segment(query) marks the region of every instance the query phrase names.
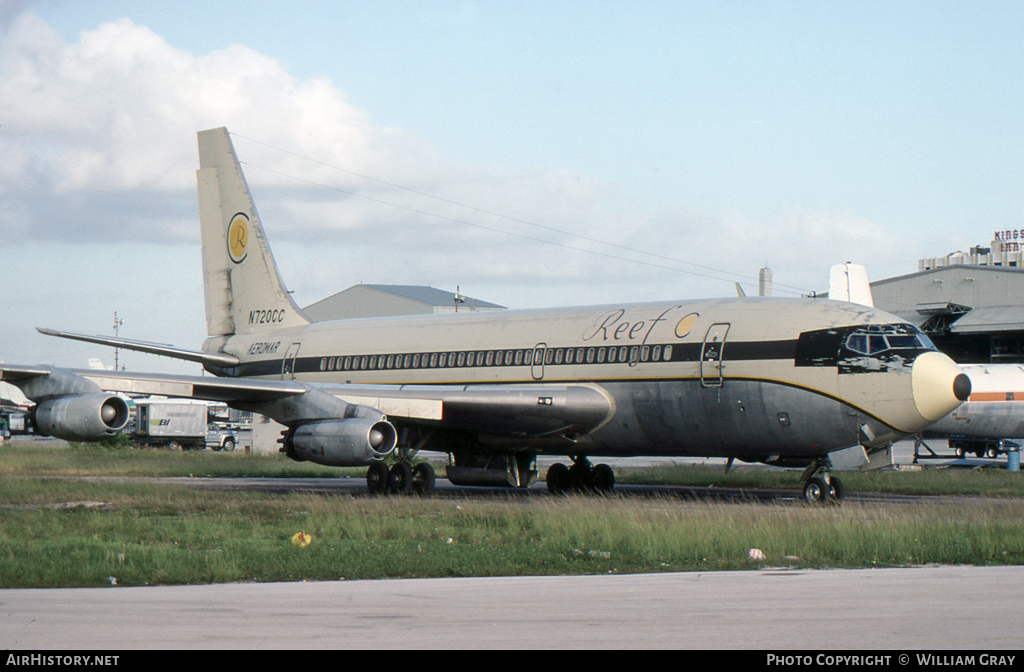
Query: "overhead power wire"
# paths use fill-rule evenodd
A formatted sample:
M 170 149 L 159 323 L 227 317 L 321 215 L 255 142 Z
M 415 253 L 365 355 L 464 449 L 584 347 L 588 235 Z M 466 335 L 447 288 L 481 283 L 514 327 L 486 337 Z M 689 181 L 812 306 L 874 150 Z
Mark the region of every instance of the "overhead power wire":
M 427 198 L 495 217 L 629 252 L 705 270 L 716 274 L 730 276 L 754 283 L 759 281 L 752 276 L 719 269 L 619 244 L 502 214 L 425 192 L 409 187 L 340 167 L 236 133 L 231 131 L 231 135 L 288 155 L 334 170 Z M 244 164 L 290 179 L 416 213 L 524 239 L 628 262 L 636 263 L 655 268 L 680 272 L 725 282 L 733 282 L 733 280 L 716 276 L 615 255 L 539 238 L 533 237 L 409 207 L 280 172 L 255 164 L 239 161 Z M 797 294 L 814 294 L 813 290 L 774 282 L 773 289 L 788 288 L 779 291 Z
M 240 161 L 243 165 L 311 185 L 414 213 L 493 232 L 500 233 L 526 240 L 596 255 L 612 259 L 645 265 L 650 267 L 680 272 L 721 281 L 731 281 L 715 276 L 625 257 L 525 235 L 509 231 L 402 205 L 362 194 L 327 185 L 296 176 L 284 173 L 248 162 Z

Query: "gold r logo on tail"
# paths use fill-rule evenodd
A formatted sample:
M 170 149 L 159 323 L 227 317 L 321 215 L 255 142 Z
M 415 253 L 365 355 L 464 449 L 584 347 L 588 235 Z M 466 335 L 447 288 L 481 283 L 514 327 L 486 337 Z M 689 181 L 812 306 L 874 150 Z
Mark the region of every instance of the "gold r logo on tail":
M 249 232 L 248 229 L 249 218 L 243 213 L 237 213 L 232 219 L 229 225 L 227 239 L 229 255 L 234 263 L 240 263 L 246 256 L 247 245 Z

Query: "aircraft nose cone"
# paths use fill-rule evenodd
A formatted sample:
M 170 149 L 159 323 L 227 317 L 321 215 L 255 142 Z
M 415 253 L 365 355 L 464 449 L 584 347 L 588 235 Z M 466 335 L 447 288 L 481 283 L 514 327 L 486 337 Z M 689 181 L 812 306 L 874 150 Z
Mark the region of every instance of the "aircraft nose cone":
M 938 352 L 928 352 L 916 357 L 912 367 L 912 384 L 914 401 L 921 416 L 930 421 L 937 421 L 955 409 L 968 398 L 971 390 L 971 381 L 948 356 Z

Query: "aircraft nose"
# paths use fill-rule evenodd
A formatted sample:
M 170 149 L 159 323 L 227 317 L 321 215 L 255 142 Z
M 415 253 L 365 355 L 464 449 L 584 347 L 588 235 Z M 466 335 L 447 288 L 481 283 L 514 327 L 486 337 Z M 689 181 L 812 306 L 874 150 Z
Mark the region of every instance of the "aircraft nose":
M 912 365 L 912 387 L 915 404 L 921 416 L 930 421 L 937 421 L 955 409 L 970 396 L 971 388 L 971 381 L 949 357 L 939 352 L 926 352 L 917 357 Z

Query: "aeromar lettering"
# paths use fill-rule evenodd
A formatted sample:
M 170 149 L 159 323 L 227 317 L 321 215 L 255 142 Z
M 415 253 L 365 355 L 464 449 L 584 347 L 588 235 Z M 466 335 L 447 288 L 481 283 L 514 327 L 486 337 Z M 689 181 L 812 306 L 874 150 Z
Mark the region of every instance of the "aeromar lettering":
M 259 342 L 251 345 L 248 351 L 248 355 L 255 355 L 272 354 L 276 353 L 281 342 L 277 341 L 275 342 Z

